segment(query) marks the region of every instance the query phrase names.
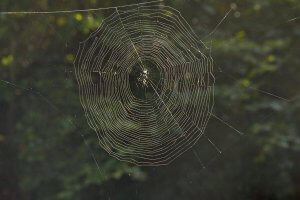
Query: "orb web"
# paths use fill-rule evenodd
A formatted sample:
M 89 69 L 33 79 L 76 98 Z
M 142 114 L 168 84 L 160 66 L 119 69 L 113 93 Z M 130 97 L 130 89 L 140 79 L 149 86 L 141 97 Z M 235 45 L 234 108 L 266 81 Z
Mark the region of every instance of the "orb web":
M 139 165 L 164 165 L 171 162 L 193 146 L 204 133 L 208 121 L 213 107 L 213 92 L 214 88 L 213 61 L 211 57 L 205 53 L 205 47 L 179 12 L 171 7 L 160 5 L 140 5 L 132 8 L 123 9 L 117 8 L 110 16 L 105 19 L 97 30 L 90 34 L 88 38 L 81 43 L 74 63 L 76 79 L 78 83 L 80 100 L 89 125 L 97 134 L 100 146 L 111 155 L 120 160 L 129 162 Z

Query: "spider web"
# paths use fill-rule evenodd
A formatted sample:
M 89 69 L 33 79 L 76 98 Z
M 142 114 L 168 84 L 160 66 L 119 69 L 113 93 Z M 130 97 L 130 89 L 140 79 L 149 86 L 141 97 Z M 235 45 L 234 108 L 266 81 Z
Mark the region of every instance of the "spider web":
M 203 52 L 206 48 L 178 11 L 170 7 L 161 5 L 141 5 L 134 8 L 121 9 L 116 8 L 114 13 L 104 20 L 100 27 L 87 38 L 81 45 L 75 60 L 75 71 L 80 93 L 80 99 L 90 126 L 97 134 L 100 146 L 117 159 L 134 163 L 138 165 L 163 165 L 169 163 L 194 145 L 201 136 L 205 136 L 207 140 L 217 151 L 221 152 L 216 146 L 211 139 L 204 135 L 205 128 L 210 117 L 213 106 L 213 90 L 214 86 L 213 61 L 211 57 Z

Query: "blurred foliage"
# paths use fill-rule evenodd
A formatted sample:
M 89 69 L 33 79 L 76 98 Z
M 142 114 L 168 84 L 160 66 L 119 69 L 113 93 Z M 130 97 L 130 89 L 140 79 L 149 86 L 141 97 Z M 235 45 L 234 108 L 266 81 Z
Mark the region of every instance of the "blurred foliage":
M 34 200 L 61 199 L 65 200 L 88 199 L 139 199 L 172 200 L 227 199 L 300 199 L 300 151 L 299 72 L 300 20 L 292 18 L 299 17 L 300 5 L 299 0 L 244 0 L 236 4 L 232 1 L 210 0 L 166 0 L 165 4 L 173 6 L 179 10 L 207 45 L 211 45 L 216 71 L 215 105 L 214 114 L 246 133 L 227 149 L 224 154 L 211 162 L 212 154 L 202 148 L 196 151 L 209 159 L 206 169 L 202 170 L 192 150 L 186 153 L 169 166 L 163 167 L 143 168 L 119 161 L 108 156 L 98 145 L 96 137 L 87 125 L 79 102 L 77 89 L 72 70 L 72 64 L 77 52 L 78 44 L 100 25 L 107 13 L 103 11 L 80 13 L 68 13 L 48 15 L 0 15 L 0 112 L 0 200 Z M 1 10 L 9 11 L 32 10 L 66 10 L 105 7 L 135 3 L 137 1 L 88 0 L 84 1 L 50 0 L 33 1 L 29 0 L 14 1 L 2 0 L 0 4 Z M 219 142 L 226 143 L 234 137 L 234 130 L 224 128 L 218 120 L 211 120 L 206 133 L 214 139 L 226 134 Z M 209 34 L 225 15 L 230 6 L 233 10 L 213 34 Z M 264 90 L 290 100 L 286 101 L 266 93 Z M 99 166 L 94 162 L 95 157 Z

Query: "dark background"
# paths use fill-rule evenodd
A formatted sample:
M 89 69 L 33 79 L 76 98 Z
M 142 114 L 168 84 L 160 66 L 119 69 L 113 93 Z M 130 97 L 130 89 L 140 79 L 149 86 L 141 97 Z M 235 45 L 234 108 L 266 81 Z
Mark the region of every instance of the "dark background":
M 206 132 L 224 152 L 220 155 L 201 140 L 190 150 L 166 167 L 140 167 L 119 161 L 109 156 L 98 145 L 96 136 L 87 125 L 79 100 L 72 64 L 80 42 L 99 26 L 109 10 L 80 13 L 73 13 L 29 15 L 20 14 L 10 15 L 0 14 L 0 200 L 46 200 L 51 199 L 74 200 L 78 199 L 123 200 L 192 200 L 207 199 L 211 200 L 284 199 L 300 199 L 300 129 L 299 94 L 300 56 L 299 52 L 300 40 L 300 13 L 300 2 L 296 0 L 242 0 L 237 3 L 221 0 L 166 0 L 165 4 L 178 9 L 198 35 L 207 44 L 211 44 L 216 77 L 214 114 L 246 134 L 240 137 L 235 131 L 216 119 L 210 119 Z M 18 1 L 0 0 L 0 11 L 45 11 L 83 9 L 115 6 L 136 3 L 136 1 L 88 0 L 83 1 L 51 0 L 22 0 Z M 235 8 L 213 34 L 209 35 L 231 7 Z M 288 101 L 271 95 L 266 92 L 288 99 Z M 99 168 L 95 162 L 93 156 L 98 160 Z

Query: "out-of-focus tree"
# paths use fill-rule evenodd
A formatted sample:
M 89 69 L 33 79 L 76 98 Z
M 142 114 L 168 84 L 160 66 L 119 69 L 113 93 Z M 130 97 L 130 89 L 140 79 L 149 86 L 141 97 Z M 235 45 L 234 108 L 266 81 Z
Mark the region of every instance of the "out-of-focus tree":
M 300 146 L 299 79 L 300 71 L 299 64 L 300 28 L 298 19 L 290 20 L 300 15 L 300 3 L 296 0 L 241 1 L 236 4 L 232 1 L 211 0 L 207 1 L 192 0 L 188 1 L 176 0 L 165 3 L 179 9 L 183 15 L 207 45 L 211 45 L 215 64 L 216 86 L 215 106 L 214 113 L 246 133 L 239 141 L 203 171 L 195 161 L 193 151 L 189 151 L 168 167 L 152 168 L 142 168 L 115 160 L 100 149 L 96 139 L 88 128 L 80 124 L 86 124 L 78 98 L 76 83 L 72 77 L 72 65 L 79 42 L 99 26 L 106 12 L 70 13 L 51 15 L 0 15 L 0 79 L 8 82 L 0 81 L 0 199 L 40 200 L 47 199 L 144 199 L 172 199 L 176 200 L 189 199 L 300 199 L 300 187 L 299 156 Z M 93 8 L 129 4 L 137 1 L 76 1 L 36 1 L 22 0 L 17 3 L 7 0 L 1 0 L 0 5 L 1 10 L 61 10 Z M 233 130 L 224 130 L 217 121 L 211 121 L 208 129 L 209 133 L 224 134 Z M 232 11 L 214 33 L 209 34 L 225 15 L 231 6 Z M 263 92 L 267 91 L 290 100 L 286 101 Z M 93 159 L 93 154 L 97 158 L 98 168 Z

